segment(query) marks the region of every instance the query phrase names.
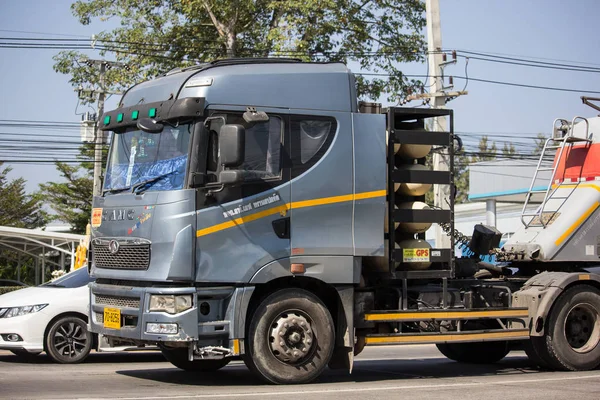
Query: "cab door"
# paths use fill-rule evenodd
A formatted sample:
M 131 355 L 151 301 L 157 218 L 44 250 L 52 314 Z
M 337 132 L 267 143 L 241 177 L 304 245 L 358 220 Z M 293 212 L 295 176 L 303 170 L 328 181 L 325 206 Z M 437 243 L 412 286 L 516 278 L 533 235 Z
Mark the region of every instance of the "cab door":
M 207 125 L 207 172 L 217 178 L 220 170 L 218 163 L 218 130 L 223 123 L 245 126 L 245 158 L 243 164 L 235 169 L 243 170 L 245 178 L 241 184 L 227 187 L 208 195 L 205 190 L 199 189 L 197 209 L 196 257 L 196 280 L 216 282 L 247 282 L 261 267 L 274 260 L 288 258 L 290 254 L 290 214 L 289 205 L 291 201 L 290 170 L 289 112 L 285 109 L 256 107 L 260 111 L 267 112 L 270 121 L 247 123 L 243 118 L 244 109 L 213 105 Z

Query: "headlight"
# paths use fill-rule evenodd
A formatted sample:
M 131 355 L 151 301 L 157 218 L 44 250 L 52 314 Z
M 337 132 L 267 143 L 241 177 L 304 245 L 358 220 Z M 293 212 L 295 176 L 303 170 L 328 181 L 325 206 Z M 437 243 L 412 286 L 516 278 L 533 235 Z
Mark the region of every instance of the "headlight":
M 192 308 L 192 295 L 190 294 L 188 295 L 151 295 L 150 298 L 149 311 L 159 311 L 166 312 L 170 314 L 176 314 L 187 310 Z
M 0 318 L 9 318 L 29 314 L 37 312 L 44 308 L 49 304 L 39 304 L 37 305 L 33 305 L 16 307 L 8 308 L 0 308 Z

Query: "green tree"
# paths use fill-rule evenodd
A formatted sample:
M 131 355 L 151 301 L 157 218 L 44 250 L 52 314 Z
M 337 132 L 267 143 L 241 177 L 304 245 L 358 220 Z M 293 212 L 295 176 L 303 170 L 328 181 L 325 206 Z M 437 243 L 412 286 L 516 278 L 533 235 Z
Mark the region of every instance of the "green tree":
M 27 195 L 25 189 L 25 181 L 23 178 L 9 179 L 8 175 L 12 169 L 9 167 L 4 167 L 0 162 L 0 167 L 3 167 L 0 171 L 0 225 L 5 226 L 23 228 L 37 228 L 43 226 L 45 222 L 46 213 L 42 211 L 42 204 L 38 195 Z M 0 278 L 11 279 L 16 279 L 16 268 L 19 254 L 11 249 L 3 248 L 0 251 Z M 21 279 L 27 280 L 31 274 L 31 269 L 27 270 L 26 266 L 32 265 L 32 261 L 28 258 L 24 258 L 21 263 L 24 274 Z
M 21 178 L 10 180 L 8 175 L 12 169 L 11 167 L 4 167 L 0 172 L 0 226 L 6 226 L 24 228 L 34 228 L 43 226 L 45 219 L 45 213 L 42 211 L 40 199 L 35 195 L 27 195 L 25 189 L 25 180 Z M 0 168 L 4 163 L 0 162 Z
M 65 182 L 49 182 L 44 184 L 40 184 L 40 190 L 38 196 L 46 202 L 57 213 L 49 218 L 53 220 L 59 220 L 70 224 L 74 233 L 84 234 L 91 215 L 91 205 L 93 193 L 93 146 L 85 145 L 81 147 L 81 155 L 77 157 L 83 162 L 77 165 L 70 165 L 60 162 L 54 163 L 64 181 Z M 105 153 L 103 159 L 107 158 Z
M 422 62 L 425 56 L 425 43 L 421 32 L 425 25 L 423 0 L 247 0 L 241 1 L 219 0 L 80 0 L 71 5 L 72 12 L 84 26 L 96 19 L 103 21 L 115 19 L 121 22 L 119 27 L 96 35 L 96 45 L 102 56 L 112 52 L 116 60 L 127 64 L 129 68 L 113 68 L 106 73 L 106 86 L 115 89 L 121 89 L 175 67 L 181 67 L 222 58 L 242 57 L 289 56 L 309 61 L 353 61 L 378 76 L 356 76 L 359 96 L 374 99 L 387 92 L 389 101 L 395 101 L 403 97 L 405 93 L 422 88 L 421 81 L 409 80 L 398 68 L 398 64 L 404 62 Z M 98 84 L 97 70 L 77 61 L 84 55 L 74 51 L 64 51 L 55 56 L 55 70 L 71 76 L 73 86 Z

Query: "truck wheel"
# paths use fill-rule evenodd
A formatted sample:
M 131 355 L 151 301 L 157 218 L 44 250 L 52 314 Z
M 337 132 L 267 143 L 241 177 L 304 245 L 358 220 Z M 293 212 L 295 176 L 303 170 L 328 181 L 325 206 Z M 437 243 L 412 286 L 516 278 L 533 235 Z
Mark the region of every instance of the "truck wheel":
M 333 320 L 329 312 L 322 302 L 313 294 L 303 289 L 286 289 L 275 292 L 262 301 L 253 315 L 249 330 L 248 353 L 244 359 L 248 368 L 270 383 L 283 384 L 296 384 L 309 382 L 318 377 L 329 363 L 334 349 L 335 337 Z
M 80 318 L 72 316 L 67 316 L 61 318 L 54 322 L 48 331 L 45 340 L 46 344 L 45 348 L 48 355 L 56 362 L 63 364 L 72 364 L 82 362 L 90 353 L 92 346 L 92 334 L 88 331 L 86 322 Z
M 547 353 L 552 364 L 557 369 L 578 371 L 594 369 L 600 365 L 600 290 L 587 285 L 578 285 L 567 290 L 560 296 L 552 308 L 549 317 L 545 337 L 536 338 L 542 353 Z
M 188 357 L 188 348 L 175 348 L 171 349 L 165 348 L 161 348 L 161 351 L 164 357 L 176 367 L 186 371 L 198 371 L 207 372 L 219 370 L 224 367 L 230 362 L 230 358 L 198 360 L 190 361 Z
M 547 351 L 540 347 L 540 338 L 542 341 L 546 340 L 542 337 L 530 337 L 530 340 L 526 340 L 524 343 L 524 349 L 526 354 L 528 358 L 532 363 L 540 368 L 550 370 L 555 368 L 551 366 L 553 363 L 548 354 Z
M 497 342 L 460 343 L 441 343 L 436 345 L 438 349 L 443 355 L 452 360 L 463 363 L 484 364 L 497 362 L 504 358 L 510 351 L 507 341 L 499 341 Z

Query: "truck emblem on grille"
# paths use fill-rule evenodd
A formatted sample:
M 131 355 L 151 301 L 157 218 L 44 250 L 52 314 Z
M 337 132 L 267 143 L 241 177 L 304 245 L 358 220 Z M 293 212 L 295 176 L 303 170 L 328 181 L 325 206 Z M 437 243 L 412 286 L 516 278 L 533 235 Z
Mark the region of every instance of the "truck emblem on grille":
M 119 243 L 115 240 L 111 240 L 109 243 L 108 247 L 111 254 L 116 254 L 119 250 Z

